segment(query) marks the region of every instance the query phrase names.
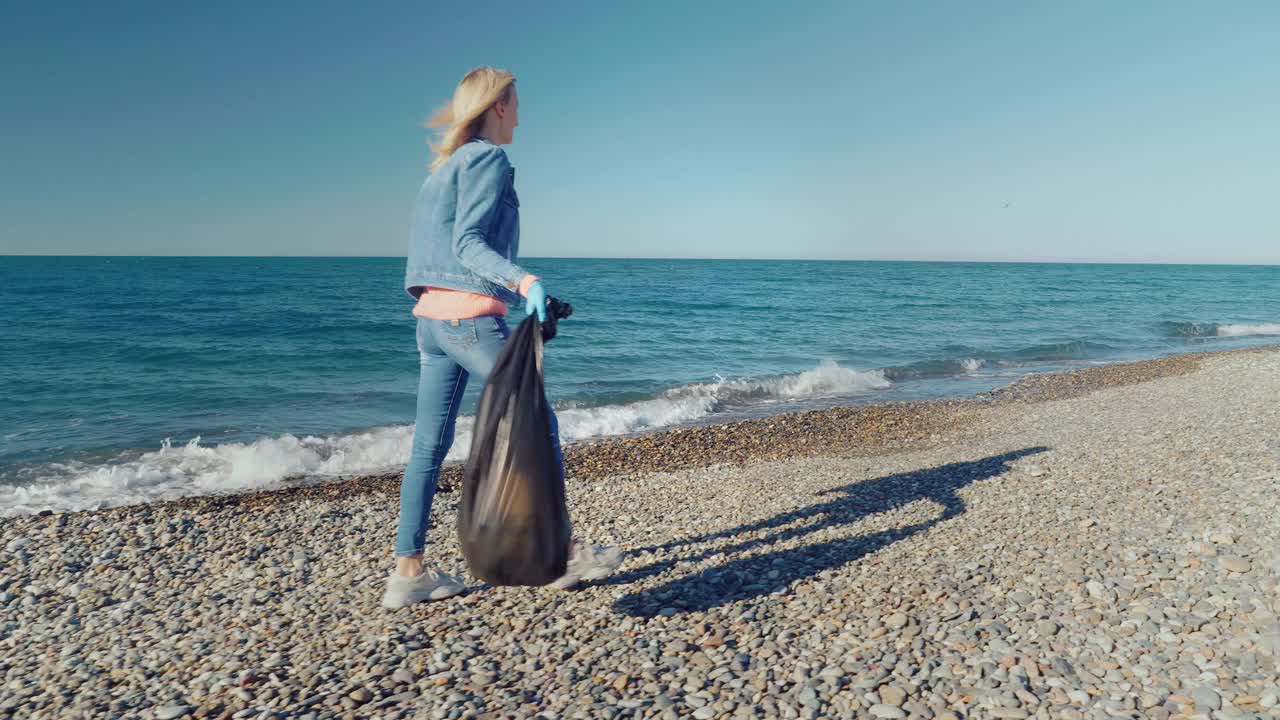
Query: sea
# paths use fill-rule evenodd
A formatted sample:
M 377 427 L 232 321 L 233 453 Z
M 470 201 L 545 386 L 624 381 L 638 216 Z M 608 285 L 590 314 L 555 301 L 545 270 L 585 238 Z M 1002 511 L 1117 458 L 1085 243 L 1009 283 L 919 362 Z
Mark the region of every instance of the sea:
M 17 257 L 0 259 L 0 516 L 69 511 L 320 481 L 399 469 L 406 461 L 412 434 L 418 364 L 411 299 L 402 288 L 402 258 Z M 1280 266 L 572 259 L 531 259 L 523 263 L 575 310 L 546 349 L 545 379 L 567 443 L 846 404 L 966 396 L 1007 385 L 1025 374 L 1182 353 L 1280 342 Z M 478 385 L 471 383 L 451 460 L 465 458 Z

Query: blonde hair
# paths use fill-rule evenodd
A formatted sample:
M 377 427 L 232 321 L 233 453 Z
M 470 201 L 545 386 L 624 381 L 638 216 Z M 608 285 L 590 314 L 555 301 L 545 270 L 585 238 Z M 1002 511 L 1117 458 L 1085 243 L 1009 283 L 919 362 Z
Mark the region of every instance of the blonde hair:
M 444 128 L 439 141 L 430 145 L 435 156 L 429 168 L 434 171 L 444 164 L 455 151 L 480 131 L 486 112 L 496 103 L 509 101 L 515 78 L 513 74 L 505 70 L 486 66 L 473 69 L 465 75 L 458 85 L 451 100 L 433 113 L 425 126 L 429 128 Z

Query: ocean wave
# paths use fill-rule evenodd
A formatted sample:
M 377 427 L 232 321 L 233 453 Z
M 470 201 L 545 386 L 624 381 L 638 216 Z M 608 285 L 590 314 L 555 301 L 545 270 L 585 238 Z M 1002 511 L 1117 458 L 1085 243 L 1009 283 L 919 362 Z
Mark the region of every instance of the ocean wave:
M 1218 325 L 1214 323 L 1180 322 L 1170 322 L 1160 323 L 1162 334 L 1167 337 L 1180 338 L 1197 338 L 1217 336 Z
M 193 495 L 203 495 L 278 487 L 297 477 L 320 479 L 400 469 L 409 459 L 413 426 L 400 424 L 345 434 L 300 437 L 290 434 L 244 443 L 202 444 L 200 437 L 179 445 L 166 439 L 158 450 L 121 456 L 109 461 L 57 463 L 23 469 L 16 484 L 0 486 L 0 517 L 35 513 L 43 510 L 68 511 L 144 503 Z M 775 377 L 726 380 L 670 388 L 656 397 L 622 404 L 585 408 L 567 408 L 557 412 L 563 442 L 636 433 L 694 422 L 714 414 L 763 403 L 844 396 L 887 388 L 892 384 L 881 371 L 858 371 L 827 361 L 808 371 Z M 474 418 L 464 417 L 458 420 L 456 439 L 446 460 L 464 460 L 469 450 Z
M 887 379 L 893 382 L 901 382 L 913 380 L 932 379 L 960 376 L 977 372 L 988 365 L 987 360 L 981 357 L 970 357 L 958 356 L 953 358 L 942 358 L 919 361 L 905 365 L 886 368 L 883 372 Z
M 1105 356 L 1116 349 L 1112 345 L 1092 340 L 1074 339 L 1029 346 L 1008 351 L 986 350 L 963 346 L 952 346 L 943 350 L 954 353 L 951 357 L 934 358 L 884 369 L 884 376 L 893 382 L 954 377 L 970 375 L 991 369 L 1008 369 L 1066 361 L 1085 361 Z
M 655 398 L 620 405 L 562 410 L 558 413 L 562 434 L 571 440 L 629 434 L 657 428 L 693 422 L 714 414 L 758 404 L 788 400 L 846 396 L 890 387 L 892 383 L 881 370 L 861 371 L 842 367 L 832 361 L 824 361 L 814 369 L 796 374 L 768 378 L 727 380 L 683 386 L 667 390 Z
M 157 450 L 101 462 L 72 461 L 28 468 L 20 473 L 18 485 L 0 486 L 0 517 L 48 511 L 82 510 L 143 503 L 192 495 L 202 495 L 276 487 L 288 478 L 307 476 L 322 478 L 382 470 L 406 462 L 412 437 L 412 426 L 391 426 L 362 432 L 321 437 L 286 434 L 247 443 L 202 444 L 199 437 L 178 446 L 166 439 Z
M 1167 337 L 1187 338 L 1232 337 L 1267 336 L 1280 335 L 1280 323 L 1210 323 L 1188 322 L 1167 322 L 1160 324 L 1164 333 Z
M 1100 342 L 1082 339 L 1073 339 L 1059 342 L 1052 342 L 1031 346 L 1006 354 L 998 354 L 996 359 L 1007 364 L 1022 362 L 1051 362 L 1065 360 L 1088 359 L 1116 350 L 1113 346 Z
M 1262 336 L 1280 335 L 1280 323 L 1264 323 L 1260 324 L 1222 324 L 1217 327 L 1217 335 L 1223 337 Z

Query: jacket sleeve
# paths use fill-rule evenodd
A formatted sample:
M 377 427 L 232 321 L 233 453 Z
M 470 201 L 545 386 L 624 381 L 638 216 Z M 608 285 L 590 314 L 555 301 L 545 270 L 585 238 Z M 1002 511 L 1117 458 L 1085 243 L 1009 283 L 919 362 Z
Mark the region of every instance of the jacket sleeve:
M 502 150 L 496 147 L 487 147 L 465 159 L 459 170 L 456 212 L 452 242 L 453 254 L 461 264 L 477 275 L 514 291 L 528 273 L 492 249 L 487 240 L 487 233 L 500 207 L 510 174 L 510 164 Z

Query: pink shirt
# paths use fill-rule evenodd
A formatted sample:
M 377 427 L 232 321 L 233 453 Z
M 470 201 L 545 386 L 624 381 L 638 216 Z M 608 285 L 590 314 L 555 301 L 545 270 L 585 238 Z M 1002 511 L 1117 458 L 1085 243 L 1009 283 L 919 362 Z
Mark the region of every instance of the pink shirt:
M 508 311 L 506 304 L 494 297 L 478 293 L 433 287 L 425 287 L 413 310 L 413 316 L 436 320 L 464 320 L 489 315 L 505 316 Z M 529 273 L 521 281 L 519 291 L 522 296 L 527 296 L 529 288 L 539 278 Z

